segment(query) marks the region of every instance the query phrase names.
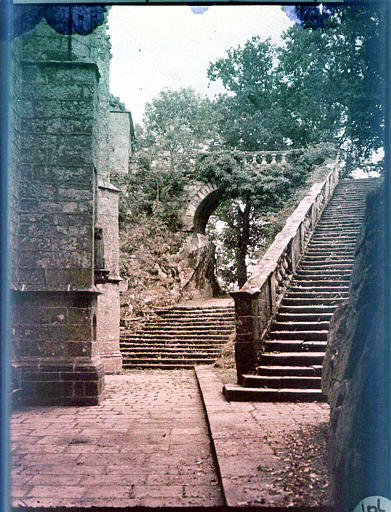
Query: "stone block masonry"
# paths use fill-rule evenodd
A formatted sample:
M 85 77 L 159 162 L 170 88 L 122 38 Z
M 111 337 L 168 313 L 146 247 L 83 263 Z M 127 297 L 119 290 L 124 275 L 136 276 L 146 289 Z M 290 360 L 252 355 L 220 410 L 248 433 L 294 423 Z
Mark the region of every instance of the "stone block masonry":
M 98 348 L 100 356 L 104 364 L 105 373 L 115 374 L 122 372 L 122 356 L 119 348 L 120 322 L 120 310 L 119 285 L 122 280 L 119 275 L 119 249 L 118 226 L 118 202 L 119 190 L 113 186 L 104 186 L 102 185 L 98 187 L 98 200 L 97 221 L 98 225 L 102 227 L 104 243 L 105 266 L 109 273 L 106 282 L 97 284 L 97 289 L 102 293 L 98 296 L 97 305 L 98 311 L 97 336 Z
M 22 401 L 30 403 L 97 403 L 103 388 L 103 365 L 98 355 L 96 335 L 97 291 L 94 285 L 93 252 L 94 206 L 94 168 L 92 159 L 94 115 L 97 101 L 96 93 L 99 74 L 96 65 L 87 63 L 22 61 L 22 115 L 19 162 L 16 172 L 16 185 L 18 189 L 18 200 L 14 214 L 18 217 L 18 229 L 16 239 L 18 254 L 18 265 L 14 266 L 13 279 L 14 298 L 13 351 L 13 364 L 18 369 L 22 390 Z
M 131 128 L 133 124 L 130 112 L 114 111 L 110 111 L 109 118 L 109 131 L 110 135 L 109 152 L 110 170 L 112 174 L 118 174 L 120 175 L 128 173 L 129 160 L 131 153 L 131 149 L 130 138 Z
M 38 62 L 22 62 L 23 76 L 23 97 L 26 101 L 22 122 L 20 160 L 18 181 L 19 197 L 18 207 L 19 225 L 18 241 L 19 265 L 13 282 L 17 289 L 30 290 L 90 290 L 93 284 L 93 246 L 94 200 L 93 165 L 91 154 L 93 141 L 92 127 L 96 102 L 95 94 L 98 78 L 96 65 L 81 63 Z M 85 122 L 73 127 L 72 120 L 81 120 Z M 49 89 L 52 96 L 57 99 L 47 98 Z
M 119 351 L 118 190 L 110 184 L 110 171 L 108 163 L 109 131 L 109 99 L 108 84 L 110 48 L 105 26 L 100 27 L 88 36 L 62 36 L 42 22 L 31 32 L 14 40 L 12 99 L 12 191 L 10 216 L 12 220 L 11 238 L 13 307 L 13 334 L 12 364 L 17 373 L 21 401 L 25 403 L 54 404 L 97 404 L 103 395 L 104 374 L 121 372 L 121 357 Z M 96 232 L 103 232 L 101 246 L 106 248 L 99 261 L 106 261 L 105 268 L 99 269 L 105 280 L 98 279 L 96 269 Z

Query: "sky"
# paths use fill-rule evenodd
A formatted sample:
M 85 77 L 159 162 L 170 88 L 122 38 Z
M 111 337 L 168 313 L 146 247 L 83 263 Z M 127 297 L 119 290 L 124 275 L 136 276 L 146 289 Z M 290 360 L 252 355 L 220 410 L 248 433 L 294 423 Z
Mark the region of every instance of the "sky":
M 221 84 L 213 83 L 208 87 L 207 69 L 210 62 L 225 56 L 226 50 L 243 43 L 254 35 L 269 37 L 276 43 L 280 40 L 281 35 L 292 23 L 279 6 L 212 6 L 207 9 L 203 7 L 177 6 L 113 6 L 109 13 L 109 30 L 112 48 L 112 58 L 110 68 L 110 88 L 112 93 L 119 98 L 132 113 L 134 122 L 141 123 L 145 102 L 151 101 L 164 88 L 176 90 L 182 87 L 192 87 L 198 92 L 212 97 L 222 90 Z

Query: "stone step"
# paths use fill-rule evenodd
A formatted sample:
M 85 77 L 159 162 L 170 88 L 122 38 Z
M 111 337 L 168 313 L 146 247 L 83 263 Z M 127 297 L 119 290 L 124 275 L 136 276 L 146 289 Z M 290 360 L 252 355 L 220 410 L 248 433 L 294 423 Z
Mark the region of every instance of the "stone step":
M 307 305 L 303 306 L 299 305 L 281 305 L 278 311 L 279 314 L 287 314 L 285 313 L 294 314 L 314 314 L 318 313 L 322 314 L 325 313 L 329 313 L 331 314 L 336 310 L 337 306 L 335 305 Z
M 201 327 L 203 326 L 185 326 L 177 325 L 171 326 L 169 325 L 163 326 L 159 324 L 157 324 L 150 326 L 143 326 L 142 331 L 145 333 L 149 333 L 153 332 L 157 334 L 160 333 L 164 334 L 165 333 L 175 334 L 190 333 L 208 334 L 217 333 L 224 333 L 222 334 L 230 333 L 233 329 L 230 327 L 217 327 L 213 328 L 209 326 Z
M 328 263 L 310 262 L 308 265 L 302 262 L 298 271 L 303 272 L 321 272 L 329 270 L 346 270 L 352 272 L 355 263 L 332 263 L 326 264 Z
M 173 341 L 169 341 L 165 343 L 142 343 L 138 340 L 132 342 L 121 340 L 120 345 L 126 349 L 135 347 L 157 349 L 164 348 L 174 348 L 188 349 L 190 350 L 199 348 L 197 347 L 202 347 L 202 350 L 219 350 L 224 347 L 224 343 L 188 343 L 180 342 L 182 343 L 177 343 Z
M 353 269 L 354 264 L 354 260 L 345 261 L 344 263 L 333 261 L 328 262 L 310 261 L 304 261 L 302 260 L 300 264 L 300 270 L 307 270 L 340 269 Z
M 304 254 L 303 260 L 301 260 L 304 264 L 317 262 L 326 264 L 331 263 L 354 263 L 354 259 L 352 256 L 336 255 L 331 254 L 327 256 L 321 256 L 323 255 L 316 256 Z
M 271 332 L 278 331 L 296 330 L 301 331 L 306 331 L 317 330 L 328 331 L 329 327 L 329 321 L 313 322 L 308 321 L 304 322 L 300 322 L 299 320 L 295 319 L 295 321 L 288 322 L 274 321 L 271 327 Z
M 337 305 L 341 303 L 346 301 L 348 299 L 345 297 L 321 298 L 290 298 L 284 297 L 281 302 L 282 305 L 291 306 L 319 305 Z
M 264 353 L 277 352 L 320 352 L 325 353 L 327 342 L 325 341 L 297 341 L 293 340 L 289 341 L 285 340 L 264 340 L 263 344 L 265 351 Z
M 345 216 L 340 216 L 330 217 L 332 216 L 327 217 L 326 215 L 322 215 L 321 219 L 318 221 L 317 228 L 322 227 L 329 227 L 334 228 L 338 227 L 338 228 L 342 227 L 347 229 L 352 228 L 354 229 L 361 226 L 362 222 L 362 219 L 353 217 L 349 218 L 345 218 Z
M 314 260 L 314 258 L 319 258 L 319 261 L 323 259 L 323 260 L 328 261 L 332 259 L 336 260 L 353 259 L 355 254 L 355 249 L 323 249 L 309 248 L 305 253 L 304 258 Z
M 319 313 L 321 312 L 315 313 L 280 313 L 281 307 L 275 318 L 277 322 L 310 322 L 310 323 L 317 322 L 328 322 L 332 317 L 332 313 Z
M 226 327 L 230 327 L 235 324 L 234 319 L 212 320 L 198 319 L 199 320 L 193 319 L 169 319 L 171 320 L 159 318 L 157 319 L 149 320 L 144 322 L 143 325 L 148 326 L 156 325 L 181 326 L 197 327 L 198 326 L 204 327 L 208 326 L 212 327 L 219 326 Z
M 288 388 L 317 389 L 321 390 L 321 377 L 317 376 L 270 376 L 248 375 L 242 375 L 241 382 L 243 387 L 264 388 L 272 388 L 276 389 L 283 388 Z
M 190 364 L 186 362 L 177 361 L 176 363 L 170 364 L 163 364 L 160 362 L 155 362 L 139 363 L 135 364 L 131 363 L 123 363 L 123 369 L 127 370 L 136 369 L 149 369 L 166 370 L 185 369 L 189 369 L 189 370 L 194 368 L 194 364 Z M 203 364 L 213 364 L 209 361 Z
M 304 291 L 288 290 L 284 297 L 288 299 L 295 298 L 300 299 L 311 298 L 316 299 L 339 298 L 348 298 L 348 290 L 341 289 L 335 290 L 327 290 L 322 291 L 320 288 L 316 289 L 314 287 L 313 291 Z
M 292 282 L 290 283 L 294 286 L 304 286 L 302 287 L 311 286 L 326 286 L 324 285 L 346 286 L 350 281 L 350 276 L 344 275 L 333 275 L 329 276 L 321 275 L 310 275 L 308 276 L 296 276 Z
M 225 313 L 229 314 L 234 312 L 234 307 L 210 307 L 206 308 L 198 307 L 193 307 L 181 306 L 183 307 L 175 306 L 177 307 L 157 308 L 154 309 L 155 313 L 159 313 L 163 314 L 168 313 L 194 314 Z
M 161 351 L 157 352 L 139 352 L 129 353 L 123 354 L 123 359 L 128 362 L 141 359 L 147 359 L 150 361 L 157 359 L 165 359 L 169 358 L 176 359 L 196 359 L 216 359 L 216 354 L 197 352 L 196 353 L 183 351 L 181 352 Z
M 321 222 L 327 222 L 328 219 L 337 220 L 335 219 L 340 219 L 344 222 L 351 220 L 361 220 L 363 219 L 365 214 L 363 210 L 348 213 L 346 212 L 342 214 L 337 212 L 329 212 L 327 208 L 322 216 Z
M 181 340 L 176 338 L 169 339 L 155 338 L 147 338 L 149 339 L 143 337 L 139 338 L 124 339 L 121 341 L 122 346 L 135 346 L 141 345 L 156 346 L 161 345 L 168 346 L 183 345 L 183 347 L 188 346 L 206 346 L 210 345 L 215 346 L 220 346 L 224 344 L 227 340 L 219 339 L 213 340 L 206 340 L 204 341 L 201 339 L 194 340 L 184 339 Z
M 132 340 L 143 339 L 147 341 L 151 341 L 152 339 L 159 340 L 186 340 L 190 341 L 205 340 L 227 340 L 227 335 L 213 334 L 214 335 L 204 334 L 184 334 L 186 333 L 178 334 L 149 332 L 147 333 L 136 333 L 130 337 Z
M 138 368 L 140 367 L 149 368 L 153 366 L 159 367 L 163 366 L 180 367 L 185 366 L 190 368 L 197 364 L 211 364 L 215 361 L 213 359 L 203 358 L 198 358 L 194 357 L 193 359 L 177 358 L 179 359 L 169 358 L 161 359 L 154 361 L 149 358 L 132 359 L 128 360 L 123 358 L 122 365 L 125 368 Z
M 169 320 L 173 319 L 177 319 L 186 321 L 193 320 L 200 320 L 204 319 L 213 321 L 214 320 L 232 320 L 234 318 L 234 314 L 213 314 L 205 315 L 199 314 L 187 315 L 172 313 L 167 313 L 165 314 L 160 314 L 159 316 L 160 318 Z
M 348 209 L 342 210 L 338 210 L 338 208 L 333 205 L 331 205 L 325 209 L 322 216 L 321 221 L 323 221 L 328 218 L 339 218 L 344 221 L 352 219 L 357 219 L 355 218 L 361 219 L 365 216 L 365 208 L 359 205 L 352 206 Z
M 356 243 L 348 245 L 349 244 L 343 244 L 331 246 L 330 244 L 324 245 L 317 243 L 310 243 L 306 249 L 306 253 L 311 252 L 322 253 L 337 252 L 338 254 L 346 252 L 350 253 L 354 252 L 356 247 Z
M 328 219 L 327 221 L 322 218 L 317 224 L 312 235 L 313 236 L 318 236 L 322 234 L 329 234 L 334 233 L 340 236 L 355 236 L 359 233 L 361 228 L 362 220 L 360 219 L 351 220 L 347 221 L 342 218 L 338 218 L 338 216 L 334 219 Z
M 333 212 L 340 214 L 347 214 L 357 212 L 362 213 L 365 209 L 363 206 L 362 201 L 352 202 L 339 202 L 341 201 L 335 202 L 331 201 L 328 205 L 326 210 L 328 213 Z
M 328 261 L 332 258 L 336 260 L 343 260 L 347 258 L 349 259 L 353 259 L 355 255 L 355 248 L 334 249 L 314 248 L 311 247 L 307 249 L 303 257 L 306 259 L 310 259 L 319 258 L 319 260 L 323 260 Z
M 338 220 L 333 221 L 329 220 L 326 222 L 327 221 L 322 222 L 321 220 L 317 226 L 317 230 L 322 229 L 331 231 L 332 230 L 339 229 L 343 231 L 350 229 L 361 229 L 362 223 L 362 222 L 358 220 L 354 222 L 352 221 L 346 222 L 342 220 L 338 221 Z
M 269 332 L 266 339 L 271 340 L 294 340 L 298 342 L 303 340 L 316 341 L 327 341 L 328 330 L 294 330 L 276 331 L 278 330 Z
M 269 401 L 275 402 L 306 401 L 325 401 L 326 398 L 321 391 L 308 389 L 291 389 L 287 388 L 273 389 L 248 388 L 233 384 L 228 384 L 223 387 L 223 391 L 225 398 L 229 401 L 260 401 L 264 402 Z
M 361 216 L 365 213 L 365 209 L 362 202 L 358 203 L 352 203 L 346 204 L 346 207 L 342 207 L 340 203 L 329 204 L 327 208 L 325 209 L 323 214 L 321 220 L 327 215 L 336 217 L 338 216 L 344 219 L 354 216 Z
M 282 352 L 277 354 L 273 353 L 261 354 L 259 357 L 259 366 L 264 366 L 268 365 L 277 366 L 298 366 L 302 367 L 305 366 L 322 365 L 323 363 L 324 356 L 322 353 L 314 352 L 304 352 L 300 353 L 290 352 Z
M 218 354 L 222 351 L 220 347 L 210 348 L 206 348 L 198 345 L 193 347 L 183 347 L 179 346 L 175 347 L 165 346 L 140 346 L 134 345 L 129 347 L 121 345 L 121 350 L 123 354 L 150 353 L 159 353 L 163 352 L 168 353 L 191 353 L 198 352 L 196 353 L 214 354 Z
M 346 285 L 350 282 L 346 279 L 340 280 L 327 280 L 323 279 L 313 280 L 300 280 L 296 279 L 292 281 L 289 290 L 296 291 L 301 291 L 299 290 L 307 291 L 313 289 L 319 289 L 322 291 L 332 291 L 336 288 L 340 289 L 349 290 L 349 286 Z
M 328 244 L 338 243 L 351 242 L 355 242 L 358 238 L 359 234 L 359 230 L 346 232 L 346 231 L 341 229 L 340 231 L 327 231 L 323 230 L 319 232 L 316 230 L 311 240 L 311 241 L 315 242 L 330 243 Z
M 332 251 L 355 251 L 357 247 L 357 240 L 348 243 L 343 241 L 336 244 L 331 244 L 331 242 L 323 241 L 322 242 L 318 241 L 313 243 L 308 244 L 306 251 L 325 251 L 323 252 Z
M 355 241 L 358 239 L 360 230 L 357 229 L 355 232 L 347 232 L 341 228 L 341 230 L 337 231 L 335 230 L 331 231 L 323 229 L 315 232 L 313 240 L 316 241 L 321 241 L 327 243 L 332 243 L 336 241 L 343 243 L 345 240 L 350 241 L 350 240 Z
M 266 366 L 258 366 L 257 371 L 258 376 L 313 376 L 317 376 L 321 377 L 322 373 L 322 365 L 304 366 L 290 366 L 286 365 L 282 366 L 272 365 Z
M 299 279 L 317 279 L 318 277 L 326 279 L 329 278 L 334 278 L 338 279 L 339 278 L 350 279 L 351 271 L 350 269 L 332 269 L 328 270 L 324 269 L 321 273 L 316 270 L 305 270 L 298 268 L 294 277 L 294 278 Z

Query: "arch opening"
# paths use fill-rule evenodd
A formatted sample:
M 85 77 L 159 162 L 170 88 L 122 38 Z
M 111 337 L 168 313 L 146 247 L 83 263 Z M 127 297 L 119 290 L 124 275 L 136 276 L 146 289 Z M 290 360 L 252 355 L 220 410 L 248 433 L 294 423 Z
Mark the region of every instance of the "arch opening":
M 208 194 L 200 203 L 196 209 L 194 215 L 193 221 L 194 231 L 197 233 L 204 235 L 206 234 L 206 227 L 209 219 L 213 212 L 217 209 L 221 202 L 223 198 L 223 192 L 221 189 L 217 189 Z

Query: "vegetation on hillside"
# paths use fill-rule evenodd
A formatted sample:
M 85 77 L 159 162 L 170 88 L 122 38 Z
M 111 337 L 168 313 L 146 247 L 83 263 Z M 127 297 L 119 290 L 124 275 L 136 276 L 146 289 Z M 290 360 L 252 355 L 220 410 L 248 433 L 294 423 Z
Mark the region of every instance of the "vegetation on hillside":
M 381 39 L 384 20 L 374 7 L 362 6 L 328 7 L 321 13 L 316 8 L 299 6 L 286 12 L 297 21 L 283 36 L 283 44 L 276 45 L 260 36 L 253 37 L 243 45 L 227 50 L 226 56 L 209 64 L 208 75 L 211 81 L 221 81 L 226 92 L 211 100 L 186 87 L 176 91 L 164 90 L 146 106 L 143 126 L 136 126 L 136 144 L 129 175 L 119 184 L 125 192 L 119 209 L 123 242 L 123 273 L 131 275 L 130 262 L 141 246 L 147 254 L 164 259 L 164 254 L 175 254 L 183 237 L 180 233 L 183 209 L 186 202 L 186 186 L 196 181 L 213 183 L 222 190 L 222 201 L 208 225 L 208 233 L 217 244 L 220 278 L 225 285 L 242 285 L 246 281 L 248 269 L 255 257 L 265 250 L 315 178 L 315 168 L 320 180 L 324 171 L 319 167 L 327 158 L 338 154 L 345 165 L 344 175 L 348 174 L 358 166 L 370 170 L 375 167 L 370 158 L 383 146 L 384 114 L 384 75 Z M 287 166 L 275 165 L 261 168 L 243 160 L 243 152 L 300 149 L 289 158 Z

